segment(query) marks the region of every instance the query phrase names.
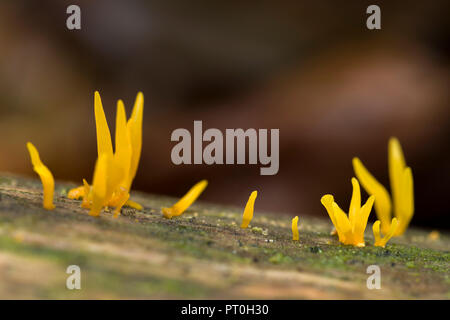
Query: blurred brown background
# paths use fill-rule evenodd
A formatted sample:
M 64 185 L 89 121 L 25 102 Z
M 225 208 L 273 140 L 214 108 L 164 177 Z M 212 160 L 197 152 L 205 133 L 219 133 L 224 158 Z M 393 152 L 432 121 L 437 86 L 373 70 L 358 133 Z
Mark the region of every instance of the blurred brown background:
M 264 1 L 252 2 L 224 1 L 11 1 L 0 1 L 0 170 L 34 175 L 24 143 L 29 140 L 37 146 L 43 160 L 58 179 L 69 179 L 81 183 L 82 178 L 91 179 L 96 153 L 93 95 L 95 90 L 100 90 L 112 131 L 117 99 L 123 98 L 129 113 L 137 91 L 143 91 L 145 96 L 145 113 L 143 153 L 134 188 L 160 194 L 181 195 L 194 183 L 203 178 L 210 179 L 210 185 L 201 199 L 243 207 L 251 190 L 259 190 L 256 210 L 327 216 L 318 199 L 325 193 L 333 193 L 342 206 L 347 206 L 351 196 L 352 157 L 358 155 L 369 169 L 385 186 L 389 185 L 387 166 L 387 140 L 395 134 L 401 141 L 408 165 L 412 167 L 415 181 L 416 211 L 412 224 L 436 228 L 449 228 L 448 188 L 450 181 L 449 42 L 448 1 Z M 171 162 L 171 132 L 180 126 L 192 132 L 193 120 L 203 120 L 203 128 L 280 128 L 280 170 L 277 176 L 259 176 L 259 166 L 191 165 L 174 166 Z M 369 4 L 378 4 L 382 11 L 382 30 L 370 31 L 365 27 L 366 9 Z M 82 30 L 70 32 L 66 27 L 66 7 L 71 4 L 80 5 L 82 14 Z

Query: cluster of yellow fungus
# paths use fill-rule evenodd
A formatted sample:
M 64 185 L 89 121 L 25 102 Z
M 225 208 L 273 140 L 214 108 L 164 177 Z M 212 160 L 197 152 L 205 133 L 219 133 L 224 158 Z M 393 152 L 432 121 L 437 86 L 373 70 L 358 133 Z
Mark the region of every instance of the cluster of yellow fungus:
M 412 218 L 414 211 L 413 178 L 411 168 L 406 166 L 404 157 L 400 143 L 397 138 L 390 138 L 388 145 L 388 157 L 389 173 L 393 202 L 394 214 L 398 221 L 398 226 L 395 231 L 394 236 L 402 235 L 406 230 Z M 378 218 L 381 222 L 381 229 L 384 234 L 388 234 L 391 224 L 392 212 L 392 205 L 391 198 L 385 187 L 376 180 L 364 166 L 359 158 L 353 158 L 353 165 L 355 173 L 365 190 L 371 195 L 375 196 L 375 208 Z
M 127 205 L 142 211 L 142 206 L 130 200 L 130 189 L 137 170 L 141 153 L 142 143 L 142 134 L 143 106 L 144 100 L 143 95 L 140 91 L 136 98 L 131 117 L 127 120 L 123 102 L 120 99 L 117 104 L 115 140 L 115 148 L 114 153 L 110 132 L 103 108 L 99 93 L 95 91 L 94 105 L 97 139 L 97 144 L 98 156 L 95 167 L 92 185 L 83 180 L 83 186 L 70 190 L 68 194 L 68 198 L 75 199 L 83 198 L 82 207 L 90 209 L 89 215 L 98 216 L 104 207 L 115 207 L 114 216 L 118 216 L 123 205 Z
M 55 207 L 53 203 L 54 187 L 54 179 L 52 174 L 48 168 L 43 164 L 41 160 L 38 152 L 34 145 L 30 142 L 27 143 L 27 148 L 29 152 L 34 171 L 38 174 L 41 180 L 43 187 L 43 207 L 48 210 L 53 210 Z
M 375 199 L 372 195 L 361 208 L 361 200 L 360 187 L 357 178 L 352 178 L 353 191 L 348 216 L 336 203 L 333 196 L 329 194 L 325 195 L 321 198 L 321 202 L 325 207 L 338 234 L 339 241 L 345 244 L 353 245 L 361 247 L 365 245 L 364 237 L 364 233 L 367 223 L 369 215 Z
M 204 190 L 207 187 L 208 183 L 205 179 L 196 184 L 176 203 L 172 207 L 168 208 L 162 208 L 162 212 L 164 216 L 169 219 L 175 216 L 179 216 L 185 212 L 200 195 Z
M 394 234 L 398 226 L 398 220 L 394 217 L 392 220 L 388 231 L 383 238 L 381 238 L 380 233 L 380 221 L 378 220 L 374 223 L 372 229 L 373 229 L 374 239 L 375 239 L 374 246 L 375 246 L 385 247 L 386 244 Z
M 374 204 L 378 219 L 373 225 L 374 245 L 384 247 L 391 237 L 403 234 L 406 230 L 412 218 L 414 211 L 413 178 L 411 168 L 406 166 L 402 149 L 398 139 L 390 138 L 388 145 L 388 156 L 389 172 L 393 201 L 394 212 L 395 218 L 391 217 L 392 205 L 391 198 L 384 186 L 377 181 L 364 166 L 358 157 L 353 159 L 353 167 L 357 177 L 370 196 L 364 207 L 360 207 L 361 200 L 359 184 L 357 179 L 352 178 L 353 189 L 353 193 L 348 216 L 342 211 L 334 201 L 333 196 L 329 195 L 323 196 L 321 200 L 327 211 L 335 227 L 341 243 L 359 246 L 364 246 L 364 232 L 373 203 Z M 383 239 L 380 235 L 380 227 L 384 235 Z
M 95 165 L 92 186 L 84 178 L 82 186 L 72 189 L 68 193 L 68 199 L 82 199 L 81 207 L 90 209 L 89 214 L 93 216 L 99 216 L 104 207 L 115 207 L 114 217 L 118 217 L 123 206 L 127 205 L 139 210 L 144 209 L 141 205 L 130 200 L 130 189 L 138 167 L 142 146 L 143 105 L 144 101 L 143 95 L 140 91 L 136 98 L 131 116 L 127 121 L 124 104 L 120 99 L 117 103 L 115 145 L 114 152 L 110 132 L 99 93 L 96 90 L 94 98 L 94 108 L 96 127 L 98 157 Z M 29 151 L 34 169 L 40 176 L 44 191 L 44 209 L 53 210 L 54 179 L 50 171 L 41 161 L 37 149 L 30 143 L 26 143 Z M 208 184 L 207 180 L 202 180 L 191 188 L 177 203 L 170 208 L 162 208 L 163 215 L 167 218 L 181 215 L 200 195 Z
M 332 234 L 337 233 L 340 243 L 362 247 L 365 246 L 364 234 L 373 204 L 379 219 L 373 225 L 374 245 L 384 247 L 391 237 L 403 234 L 408 226 L 414 212 L 413 180 L 411 168 L 406 166 L 403 153 L 399 141 L 395 138 L 390 138 L 388 148 L 388 159 L 393 205 L 389 193 L 369 172 L 358 158 L 353 158 L 353 167 L 359 181 L 355 178 L 351 179 L 353 190 L 348 215 L 338 206 L 331 194 L 324 195 L 321 200 L 335 228 Z M 80 206 L 90 209 L 89 214 L 98 217 L 104 207 L 115 207 L 114 217 L 118 216 L 122 207 L 126 205 L 142 211 L 142 206 L 130 200 L 130 189 L 138 167 L 142 147 L 143 93 L 138 93 L 130 118 L 127 120 L 123 102 L 119 100 L 117 105 L 115 141 L 114 152 L 110 132 L 99 93 L 95 92 L 94 105 L 96 128 L 98 156 L 95 167 L 92 186 L 83 178 L 83 185 L 69 191 L 68 197 L 72 199 L 84 198 Z M 43 208 L 53 210 L 54 178 L 49 169 L 42 163 L 37 150 L 29 141 L 27 145 L 34 171 L 39 175 L 43 186 Z M 177 202 L 171 208 L 162 208 L 163 216 L 169 219 L 183 214 L 195 201 L 209 184 L 205 179 L 196 184 Z M 241 228 L 247 228 L 253 217 L 254 205 L 258 192 L 253 190 L 246 204 L 243 214 Z M 292 241 L 299 241 L 298 215 L 292 221 Z M 359 180 L 370 196 L 365 204 L 361 207 L 361 196 Z M 392 206 L 395 217 L 391 217 Z M 380 229 L 385 236 L 381 238 Z
M 253 217 L 254 208 L 254 204 L 257 196 L 257 191 L 253 191 L 250 196 L 246 204 L 244 211 L 242 220 L 241 227 L 243 229 L 247 228 L 249 224 Z

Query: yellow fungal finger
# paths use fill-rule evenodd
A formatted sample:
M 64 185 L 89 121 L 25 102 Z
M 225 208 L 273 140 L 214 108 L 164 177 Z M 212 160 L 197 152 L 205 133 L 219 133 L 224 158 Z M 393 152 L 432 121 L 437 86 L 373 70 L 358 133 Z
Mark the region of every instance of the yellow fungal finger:
M 144 101 L 144 97 L 141 91 L 137 95 L 131 116 L 127 123 L 127 131 L 128 131 L 131 143 L 132 153 L 130 168 L 128 175 L 127 188 L 130 189 L 134 178 L 136 174 L 141 154 L 142 144 L 142 129 Z
M 375 241 L 374 245 L 377 246 L 384 247 L 396 232 L 399 225 L 398 220 L 397 218 L 393 218 L 391 222 L 390 228 L 383 238 L 380 237 L 379 226 L 379 221 L 376 222 L 373 226 L 373 230 Z
M 90 186 L 84 178 L 83 180 L 83 195 L 84 193 L 83 200 L 81 206 L 81 207 L 85 208 L 89 208 L 90 206 L 90 201 L 89 197 L 90 193 Z
M 355 244 L 359 246 L 364 246 L 365 243 L 364 238 L 364 232 L 366 228 L 369 216 L 373 206 L 375 199 L 374 195 L 369 197 L 369 198 L 356 215 L 355 220 L 356 220 L 355 225 L 353 231 Z
M 399 218 L 401 218 L 402 198 L 402 187 L 403 173 L 405 166 L 405 162 L 403 152 L 400 145 L 398 139 L 394 138 L 390 138 L 388 145 L 388 158 L 389 174 L 391 186 L 391 192 L 394 210 L 395 215 Z
M 92 184 L 92 205 L 89 214 L 93 216 L 98 216 L 107 200 L 106 198 L 107 194 L 107 178 L 109 157 L 107 153 L 103 153 L 97 160 L 94 171 L 93 183 Z
M 389 195 L 387 191 L 370 173 L 364 166 L 360 160 L 360 159 L 355 157 L 352 162 L 355 173 L 358 179 L 361 183 L 365 190 L 371 195 L 375 196 L 376 200 L 374 204 L 378 219 L 381 221 L 381 227 L 383 232 L 387 232 L 389 228 L 390 224 L 391 214 L 391 200 Z
M 257 196 L 257 191 L 253 191 L 250 196 L 246 204 L 243 215 L 241 226 L 243 229 L 247 228 L 249 224 L 253 217 L 254 208 L 254 204 Z
M 55 207 L 53 203 L 54 187 L 54 179 L 51 172 L 50 171 L 46 166 L 39 166 L 34 168 L 34 170 L 40 177 L 43 187 L 43 207 L 48 210 L 53 210 Z
M 37 150 L 31 142 L 27 142 L 27 148 L 29 152 L 34 171 L 38 174 L 41 180 L 43 187 L 43 207 L 48 210 L 53 210 L 55 207 L 53 203 L 54 187 L 54 179 L 52 174 L 48 168 L 44 165 L 40 159 L 39 154 Z
M 138 203 L 131 200 L 126 200 L 128 201 L 124 204 L 130 207 L 140 211 L 143 210 L 143 206 Z
M 383 238 L 383 245 L 384 247 L 387 243 L 394 235 L 395 234 L 399 224 L 397 218 L 393 218 L 391 222 L 391 224 L 388 232 Z
M 403 181 L 404 197 L 404 210 L 408 218 L 411 219 L 413 215 L 414 211 L 414 188 L 412 170 L 410 167 L 406 167 L 404 171 Z
M 332 195 L 328 194 L 327 194 L 323 196 L 322 195 L 321 202 L 326 209 L 329 216 L 336 229 L 337 227 L 337 226 L 334 214 L 333 207 L 334 198 Z
M 298 216 L 296 216 L 296 217 L 292 219 L 292 229 L 293 237 L 293 241 L 298 241 L 299 239 L 298 222 Z
M 321 198 L 321 202 L 326 209 L 327 212 L 335 228 L 335 232 L 338 234 L 339 240 L 340 242 L 344 242 L 345 238 L 344 234 L 340 229 L 338 224 L 337 223 L 333 207 L 334 199 L 333 195 L 328 194 L 326 195 L 325 195 Z
M 413 216 L 414 212 L 414 200 L 413 181 L 412 172 L 411 168 L 408 167 L 403 170 L 401 189 L 400 192 L 400 203 L 399 210 L 396 216 L 399 221 L 399 225 L 395 234 L 396 236 L 401 235 L 405 232 Z
M 380 246 L 381 239 L 380 232 L 380 226 L 381 222 L 378 220 L 373 224 L 372 228 L 374 236 L 374 245 L 376 246 Z
M 344 244 L 352 244 L 353 242 L 353 237 L 352 230 L 349 219 L 348 218 L 344 211 L 338 206 L 336 202 L 333 202 L 333 208 L 337 225 L 338 234 L 341 234 L 343 241 Z
M 113 153 L 113 150 L 110 131 L 107 122 L 101 100 L 100 95 L 97 90 L 95 93 L 94 104 L 95 118 L 96 126 L 97 142 L 98 158 L 101 154 L 105 153 L 112 157 Z
M 165 218 L 171 218 L 174 216 L 179 216 L 187 209 L 191 206 L 193 202 L 197 199 L 207 186 L 208 182 L 206 180 L 202 180 L 196 184 L 176 203 L 172 207 L 168 208 L 162 208 L 162 212 Z
M 351 180 L 353 190 L 352 192 L 352 196 L 349 211 L 349 218 L 352 229 L 353 230 L 354 230 L 356 221 L 356 218 L 355 218 L 361 207 L 361 199 L 360 186 L 357 179 L 353 177 Z
M 125 108 L 123 103 L 120 99 L 117 104 L 116 123 L 115 150 L 115 160 L 117 164 L 121 169 L 123 176 L 121 180 L 123 180 L 122 187 L 128 190 L 127 183 L 128 185 L 128 176 L 130 169 L 132 152 L 130 139 L 128 129 L 127 131 L 127 126 Z

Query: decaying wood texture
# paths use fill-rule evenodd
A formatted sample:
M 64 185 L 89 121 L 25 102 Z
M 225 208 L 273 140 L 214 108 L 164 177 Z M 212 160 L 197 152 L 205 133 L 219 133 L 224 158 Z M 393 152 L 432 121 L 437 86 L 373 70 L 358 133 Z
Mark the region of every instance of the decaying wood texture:
M 0 173 L 0 298 L 89 299 L 129 298 L 148 299 L 180 298 L 193 299 L 237 298 L 290 299 L 364 299 L 427 298 L 448 299 L 450 295 L 449 262 L 449 235 L 442 232 L 437 239 L 429 236 L 429 232 L 410 228 L 405 236 L 392 239 L 385 248 L 374 247 L 370 224 L 366 231 L 366 247 L 358 248 L 339 244 L 336 238 L 330 235 L 331 222 L 325 219 L 308 218 L 308 212 L 298 212 L 291 216 L 256 212 L 249 228 L 244 230 L 240 228 L 243 208 L 232 208 L 197 202 L 184 215 L 168 220 L 161 213 L 161 207 L 171 206 L 176 199 L 134 192 L 131 197 L 145 206 L 141 212 L 125 207 L 120 217 L 114 220 L 111 212 L 103 212 L 99 218 L 89 216 L 87 210 L 80 208 L 80 201 L 67 199 L 66 192 L 75 184 L 58 182 L 55 192 L 55 210 L 47 211 L 42 208 L 42 190 L 39 180 Z M 369 290 L 366 285 L 368 265 L 378 264 L 381 269 L 381 290 Z M 81 290 L 66 289 L 67 269 L 68 265 L 78 265 L 81 269 Z M 291 220 L 294 215 L 299 215 L 300 241 L 292 241 Z

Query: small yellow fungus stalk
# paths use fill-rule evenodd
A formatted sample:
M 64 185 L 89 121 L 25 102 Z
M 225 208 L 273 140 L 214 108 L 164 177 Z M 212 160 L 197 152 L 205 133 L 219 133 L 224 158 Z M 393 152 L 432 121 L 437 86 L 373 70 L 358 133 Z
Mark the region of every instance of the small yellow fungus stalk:
M 249 224 L 253 217 L 254 208 L 254 204 L 257 196 L 257 191 L 253 191 L 250 196 L 247 202 L 244 210 L 242 222 L 241 227 L 242 228 L 244 229 L 248 227 Z
M 71 199 L 75 199 L 77 200 L 85 196 L 85 191 L 84 186 L 79 186 L 81 187 L 77 187 L 70 190 L 69 191 L 67 195 L 68 198 Z
M 52 174 L 48 168 L 44 165 L 40 159 L 39 154 L 37 150 L 31 142 L 28 142 L 27 145 L 34 171 L 39 175 L 43 186 L 43 207 L 48 210 L 53 210 L 55 207 L 53 203 L 54 187 L 54 179 Z
M 169 219 L 175 216 L 179 216 L 186 210 L 191 206 L 204 190 L 207 187 L 208 183 L 205 179 L 196 184 L 176 203 L 172 207 L 168 208 L 162 208 L 162 212 L 164 216 Z
M 329 194 L 325 195 L 321 198 L 321 202 L 326 209 L 332 222 L 338 232 L 339 241 L 345 244 L 357 246 L 361 247 L 365 245 L 364 238 L 364 233 L 371 210 L 375 199 L 374 196 L 370 196 L 366 203 L 361 208 L 361 202 L 360 187 L 357 178 L 352 178 L 353 191 L 348 216 L 346 214 L 334 201 L 334 197 Z
M 296 216 L 296 217 L 292 219 L 292 225 L 293 241 L 298 241 L 299 239 L 298 222 L 298 216 Z
M 129 200 L 130 194 L 130 189 L 137 170 L 141 153 L 142 143 L 143 99 L 142 93 L 138 93 L 131 116 L 127 122 L 124 103 L 120 99 L 117 104 L 116 122 L 115 143 L 115 150 L 113 150 L 110 131 L 106 119 L 99 93 L 95 91 L 94 105 L 97 139 L 98 158 L 95 167 L 92 187 L 83 179 L 83 186 L 70 190 L 68 194 L 68 198 L 75 199 L 83 198 L 82 207 L 90 209 L 89 215 L 98 216 L 103 207 L 115 206 L 114 217 L 118 216 L 123 205 L 128 205 L 139 210 L 144 209 L 137 203 Z
M 379 246 L 384 248 L 387 243 L 390 239 L 395 233 L 399 225 L 398 222 L 397 218 L 393 218 L 390 225 L 389 229 L 385 236 L 381 239 L 380 232 L 380 226 L 381 222 L 378 220 L 374 223 L 372 228 L 374 236 L 375 242 L 374 241 L 374 246 Z
M 81 207 L 85 208 L 89 208 L 90 206 L 91 197 L 89 197 L 90 193 L 90 186 L 84 178 L 83 180 L 83 193 L 88 196 L 84 196 L 83 198 L 83 201 L 81 205 Z
M 376 197 L 375 208 L 377 216 L 381 223 L 382 233 L 387 234 L 390 229 L 392 214 L 392 206 L 394 215 L 398 220 L 398 227 L 395 232 L 394 236 L 402 235 L 406 230 L 412 218 L 414 211 L 413 178 L 411 168 L 406 166 L 403 153 L 399 141 L 395 138 L 390 138 L 388 146 L 388 158 L 389 172 L 393 202 L 392 204 L 390 195 L 383 185 L 378 182 L 363 165 L 359 158 L 353 158 L 353 164 L 354 170 L 356 175 L 367 192 Z

